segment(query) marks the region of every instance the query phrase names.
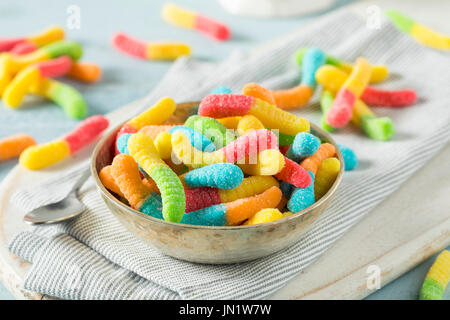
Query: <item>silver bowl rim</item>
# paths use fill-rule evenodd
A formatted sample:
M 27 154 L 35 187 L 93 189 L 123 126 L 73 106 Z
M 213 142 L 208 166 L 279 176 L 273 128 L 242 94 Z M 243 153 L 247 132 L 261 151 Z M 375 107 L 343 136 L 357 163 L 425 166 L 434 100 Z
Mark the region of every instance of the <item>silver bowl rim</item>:
M 287 222 L 298 218 L 320 206 L 328 200 L 336 191 L 342 179 L 344 171 L 344 164 L 343 157 L 337 144 L 331 136 L 327 132 L 310 122 L 311 128 L 325 137 L 327 141 L 335 146 L 338 159 L 340 163 L 340 168 L 339 173 L 334 183 L 324 196 L 318 201 L 303 210 L 283 218 L 273 221 L 265 223 L 252 225 L 226 226 L 208 226 L 184 224 L 158 219 L 140 212 L 119 201 L 111 192 L 104 187 L 100 180 L 96 167 L 96 159 L 101 148 L 107 139 L 108 140 L 112 134 L 117 132 L 121 126 L 129 120 L 128 119 L 113 128 L 109 129 L 105 135 L 99 140 L 94 149 L 91 157 L 90 170 L 97 187 L 105 197 L 112 201 L 127 212 L 139 217 L 146 219 L 152 222 L 164 225 L 169 225 L 173 227 L 195 229 L 218 230 L 239 230 L 251 228 L 265 228 Z M 194 101 L 192 102 L 187 102 L 177 103 L 177 105 L 186 104 L 197 104 L 201 101 Z

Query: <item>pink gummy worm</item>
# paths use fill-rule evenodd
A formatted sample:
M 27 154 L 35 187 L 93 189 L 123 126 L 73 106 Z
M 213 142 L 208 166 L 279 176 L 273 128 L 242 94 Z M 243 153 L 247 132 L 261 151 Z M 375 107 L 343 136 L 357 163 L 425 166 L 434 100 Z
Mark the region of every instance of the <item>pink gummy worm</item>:
M 38 49 L 38 48 L 34 43 L 26 41 L 22 42 L 21 42 L 15 45 L 10 51 L 11 54 L 18 55 L 26 54 L 34 51 Z
M 70 57 L 66 56 L 61 56 L 61 57 L 37 63 L 36 66 L 39 70 L 41 74 L 41 76 L 46 77 L 56 77 L 64 75 L 68 73 L 72 65 L 72 61 Z
M 284 156 L 285 164 L 282 170 L 274 176 L 279 180 L 287 182 L 299 188 L 306 188 L 312 183 L 312 179 L 309 173 L 302 166 L 286 157 Z
M 84 147 L 87 144 L 93 140 L 104 130 L 108 127 L 109 121 L 103 116 L 99 115 L 95 115 L 88 118 L 83 121 L 72 131 L 67 134 L 63 139 L 68 143 L 71 153 L 72 154 Z
M 115 48 L 122 52 L 135 57 L 146 59 L 147 57 L 147 43 L 138 39 L 132 37 L 124 33 L 120 32 L 114 35 L 112 41 Z
M 26 41 L 24 38 L 14 38 L 16 39 L 2 38 L 4 39 L 0 39 L 0 52 L 2 52 L 9 51 L 14 48 L 17 44 L 22 43 Z
M 384 90 L 376 88 L 369 86 L 367 86 L 362 95 L 361 98 L 365 103 L 369 105 L 389 107 L 400 107 L 412 105 L 416 101 L 417 97 L 416 92 L 411 89 L 406 89 L 394 91 Z
M 221 118 L 233 116 L 243 116 L 247 114 L 255 101 L 255 97 L 239 94 L 211 94 L 203 98 L 199 106 L 198 113 L 200 116 L 204 116 L 216 118 Z
M 221 202 L 220 196 L 217 188 L 205 187 L 199 187 L 195 188 L 185 188 L 186 206 L 185 213 L 190 212 L 202 209 L 213 205 L 220 204 Z
M 230 38 L 231 33 L 228 27 L 224 24 L 211 18 L 201 14 L 196 14 L 195 21 L 194 29 L 207 35 L 215 39 L 220 41 L 224 41 Z
M 256 158 L 258 153 L 267 149 L 274 149 L 278 147 L 278 141 L 276 135 L 272 131 L 264 129 L 260 129 L 251 131 L 235 140 L 216 152 L 222 151 L 225 154 L 226 162 L 233 163 L 250 156 Z
M 343 88 L 338 93 L 332 105 L 332 106 L 327 115 L 326 120 L 328 124 L 336 128 L 340 128 L 346 125 L 350 120 L 352 116 L 353 108 L 356 99 L 353 93 L 347 89 Z

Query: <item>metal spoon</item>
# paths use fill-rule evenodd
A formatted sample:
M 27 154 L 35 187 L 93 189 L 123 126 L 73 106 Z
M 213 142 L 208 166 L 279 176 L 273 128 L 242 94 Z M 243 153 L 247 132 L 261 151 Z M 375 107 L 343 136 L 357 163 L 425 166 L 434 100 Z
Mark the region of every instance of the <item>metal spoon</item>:
M 80 188 L 90 175 L 90 170 L 86 170 L 75 184 L 67 196 L 62 200 L 56 203 L 46 205 L 35 209 L 23 217 L 24 222 L 34 225 L 58 223 L 75 217 L 82 213 L 85 209 L 84 204 L 80 202 L 77 196 Z

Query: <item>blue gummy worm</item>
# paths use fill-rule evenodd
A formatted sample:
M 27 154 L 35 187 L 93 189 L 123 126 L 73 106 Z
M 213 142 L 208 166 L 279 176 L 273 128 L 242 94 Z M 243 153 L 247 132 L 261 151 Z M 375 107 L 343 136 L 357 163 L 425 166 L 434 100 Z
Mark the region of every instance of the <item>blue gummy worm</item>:
M 217 87 L 211 91 L 211 94 L 231 94 L 232 92 L 230 88 L 226 86 L 221 86 Z
M 189 127 L 179 125 L 172 128 L 169 132 L 172 134 L 177 131 L 179 131 L 183 132 L 187 136 L 191 143 L 191 145 L 200 150 L 203 151 L 211 152 L 216 150 L 215 146 L 210 139 L 205 136 L 200 132 L 193 129 Z
M 161 195 L 155 192 L 153 192 L 146 200 L 141 206 L 139 209 L 139 211 L 147 215 L 160 219 L 164 220 L 162 213 L 162 209 L 163 205 L 162 202 Z
M 326 56 L 324 52 L 318 48 L 311 48 L 306 51 L 302 61 L 301 74 L 301 83 L 315 89 L 316 84 L 315 75 L 316 71 L 323 65 L 324 65 L 326 60 Z
M 204 186 L 213 187 L 221 189 L 231 189 L 235 188 L 241 184 L 243 180 L 244 176 L 242 170 L 237 166 L 233 164 L 229 163 L 216 163 L 218 164 L 213 164 L 196 169 L 192 170 L 185 175 L 184 179 L 188 187 L 200 187 Z
M 291 212 L 296 213 L 305 209 L 315 203 L 314 188 L 314 174 L 309 171 L 308 172 L 312 178 L 312 182 L 308 187 L 304 188 L 295 188 L 287 205 L 288 208 Z
M 338 144 L 338 146 L 342 154 L 345 165 L 344 167 L 346 171 L 352 170 L 356 167 L 358 163 L 358 159 L 354 151 L 350 148 L 344 145 L 340 144 Z
M 181 219 L 180 223 L 187 224 L 195 225 L 214 226 L 223 226 L 227 225 L 227 221 L 226 217 L 227 209 L 225 204 L 219 204 L 215 205 L 187 213 L 184 214 L 182 219 Z
M 286 155 L 289 158 L 295 161 L 298 161 L 313 155 L 317 151 L 320 146 L 321 142 L 317 137 L 312 134 L 305 132 L 301 132 L 296 135 L 293 143 L 289 149 Z
M 128 133 L 123 133 L 125 134 L 120 135 L 116 142 L 116 144 L 118 151 L 122 154 L 129 154 L 127 143 L 132 134 Z

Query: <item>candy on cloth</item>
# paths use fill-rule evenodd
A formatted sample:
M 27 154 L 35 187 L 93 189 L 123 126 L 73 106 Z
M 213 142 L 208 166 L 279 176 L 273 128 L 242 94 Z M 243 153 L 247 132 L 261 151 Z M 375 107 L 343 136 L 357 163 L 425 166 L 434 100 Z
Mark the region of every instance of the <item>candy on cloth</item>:
M 369 86 L 367 86 L 364 90 L 361 96 L 361 100 L 368 104 L 380 106 L 393 107 L 407 106 L 412 104 L 417 100 L 417 96 L 414 90 L 410 89 L 396 90 L 397 91 L 384 90 Z M 316 74 L 316 80 L 328 90 L 333 92 L 337 92 L 345 82 L 349 76 L 345 72 L 333 66 L 326 65 L 327 66 L 320 67 Z
M 344 162 L 345 166 L 345 171 L 353 170 L 357 165 L 358 163 L 358 158 L 353 150 L 347 146 L 340 144 L 338 144 L 339 150 L 340 150 L 343 157 Z
M 305 105 L 310 99 L 314 93 L 313 89 L 309 86 L 304 84 L 299 85 L 289 89 L 274 90 L 272 93 L 276 103 L 276 106 L 281 109 L 288 110 L 301 107 Z
M 38 49 L 38 46 L 30 42 L 22 42 L 24 43 L 19 43 L 14 46 L 9 52 L 14 55 L 20 55 L 29 53 L 34 51 Z
M 17 134 L 0 139 L 0 161 L 3 161 L 19 157 L 22 151 L 31 146 L 36 145 L 36 141 L 30 136 L 25 134 Z
M 237 166 L 233 164 L 227 163 L 216 163 L 218 164 L 213 164 L 200 168 L 192 170 L 184 176 L 184 180 L 188 187 L 200 187 L 204 186 L 213 187 L 221 189 L 225 189 L 229 190 L 238 187 L 242 183 L 244 176 L 242 170 Z
M 423 45 L 438 49 L 445 50 L 450 50 L 450 37 L 443 34 L 437 32 L 423 25 L 418 23 L 406 16 L 397 11 L 389 10 L 385 13 L 399 29 L 404 32 L 410 35 L 417 41 Z
M 250 157 L 255 157 L 258 153 L 267 149 L 275 149 L 277 146 L 277 138 L 271 131 L 264 129 L 252 131 L 240 137 L 226 146 L 214 152 L 203 152 L 192 146 L 187 136 L 182 132 L 174 132 L 172 135 L 172 147 L 175 154 L 183 163 L 195 167 L 199 167 L 215 163 L 219 163 L 223 162 L 234 163 Z
M 305 119 L 294 115 L 278 108 L 260 99 L 249 96 L 233 94 L 222 94 L 218 95 L 208 95 L 202 100 L 199 106 L 199 115 L 208 117 L 219 118 L 234 116 L 243 116 L 247 114 L 254 115 L 262 122 L 265 127 L 272 128 L 279 128 L 280 132 L 292 135 L 296 135 L 298 132 L 309 131 L 310 127 L 309 122 Z
M 245 225 L 253 225 L 271 222 L 280 219 L 284 217 L 284 216 L 278 209 L 272 208 L 266 208 L 268 209 L 263 209 L 258 212 L 247 220 L 244 224 Z
M 308 86 L 313 89 L 314 89 L 316 85 L 315 74 L 320 67 L 325 64 L 326 60 L 326 56 L 324 52 L 318 48 L 308 48 L 303 57 L 302 63 L 301 74 L 301 84 Z
M 354 105 L 356 100 L 361 96 L 369 81 L 371 72 L 371 65 L 363 58 L 358 58 L 356 62 L 355 67 L 350 75 L 344 83 L 338 92 L 331 108 L 328 112 L 326 119 L 327 123 L 337 128 L 345 126 L 351 120 Z
M 203 151 L 211 152 L 216 150 L 215 146 L 210 139 L 205 136 L 200 132 L 190 127 L 184 126 L 175 126 L 171 128 L 169 132 L 172 133 L 179 131 L 184 132 L 188 137 L 191 143 L 191 145 L 200 150 Z M 158 134 L 158 135 L 162 134 L 164 131 Z
M 414 104 L 417 98 L 416 92 L 411 89 L 406 89 L 394 91 L 383 90 L 368 86 L 364 91 L 361 97 L 361 100 L 370 105 L 390 107 L 401 107 L 408 106 Z
M 255 161 L 250 161 L 250 159 L 246 159 L 245 163 L 239 164 L 239 166 L 243 172 L 249 175 L 259 176 L 257 175 L 266 176 L 274 175 L 280 172 L 284 168 L 285 164 L 285 158 L 283 154 L 279 150 L 273 149 L 268 149 L 258 153 Z
M 170 130 L 176 125 L 149 125 L 141 128 L 139 131 L 145 134 L 150 137 L 150 138 L 155 139 L 157 135 L 161 132 L 170 132 Z M 136 132 L 131 132 L 133 133 L 137 132 L 135 131 Z
M 243 179 L 242 183 L 237 187 L 233 189 L 229 190 L 218 190 L 219 195 L 221 203 L 230 202 L 238 199 L 245 198 L 259 194 L 270 188 L 274 186 L 278 187 L 279 185 L 277 180 L 271 176 L 250 176 Z
M 38 86 L 43 77 L 57 77 L 66 74 L 69 70 L 72 64 L 72 60 L 67 56 L 63 56 L 58 58 L 37 63 L 29 66 L 18 72 L 9 85 L 5 89 L 3 95 L 3 102 L 8 106 L 14 108 L 18 107 L 21 103 L 24 97 L 29 91 L 31 86 Z
M 171 134 L 167 132 L 163 131 L 158 134 L 154 141 L 155 145 L 156 148 L 162 160 L 163 159 L 167 159 L 171 158 L 172 149 L 171 142 Z
M 332 144 L 328 143 L 322 143 L 316 152 L 316 153 L 311 156 L 308 157 L 302 161 L 300 165 L 305 169 L 309 171 L 314 175 L 316 174 L 319 167 L 322 162 L 326 159 L 334 156 L 336 152 L 335 148 Z
M 326 116 L 328 112 L 331 108 L 334 100 L 334 96 L 330 91 L 324 90 L 323 91 L 320 100 L 320 104 L 322 112 L 321 123 L 321 127 L 325 130 L 329 132 L 332 132 L 336 129 L 330 125 L 326 122 Z
M 37 86 L 30 88 L 31 92 L 42 96 L 52 101 L 63 109 L 66 114 L 72 118 L 78 119 L 82 119 L 86 116 L 88 112 L 88 108 L 86 103 L 82 95 L 74 88 L 68 85 L 58 81 L 47 78 L 42 78 L 39 82 Z
M 229 129 L 237 129 L 237 126 L 239 122 L 242 117 L 237 116 L 235 117 L 228 117 L 216 119 L 219 122 Z
M 112 165 L 110 165 L 103 167 L 100 171 L 98 175 L 99 175 L 100 180 L 105 187 L 109 190 L 113 192 L 122 197 L 124 197 L 124 195 L 115 181 L 115 180 L 111 173 L 112 167 Z
M 296 161 L 303 159 L 310 156 L 314 154 L 320 146 L 320 140 L 315 136 L 309 133 L 305 132 L 301 132 L 296 135 L 293 143 L 289 149 L 287 156 L 289 159 Z
M 186 201 L 183 186 L 179 178 L 167 165 L 159 156 L 158 152 L 151 138 L 142 133 L 133 134 L 128 141 L 128 148 L 130 153 L 136 161 L 155 182 L 161 193 L 163 207 L 162 212 L 164 219 L 173 222 L 178 222 L 182 219 L 185 209 Z
M 65 34 L 63 29 L 57 26 L 52 26 L 38 33 L 25 37 L 21 38 L 7 39 L 0 39 L 0 52 L 7 51 L 11 50 L 18 45 L 21 44 L 29 43 L 39 47 L 58 41 L 64 39 Z
M 380 82 L 386 79 L 388 75 L 388 68 L 384 65 L 372 65 L 372 71 L 370 81 L 372 83 Z M 338 68 L 347 73 L 351 73 L 354 67 L 349 63 L 342 61 L 337 58 L 327 55 L 325 61 L 326 65 L 334 66 Z M 294 58 L 298 65 L 302 66 L 303 62 L 303 58 L 308 49 L 309 48 L 304 48 L 297 50 L 295 54 L 294 53 Z
M 306 170 L 301 166 L 297 163 L 284 156 L 285 164 L 281 171 L 274 176 L 279 180 L 287 182 L 299 188 L 305 188 L 310 185 L 312 181 Z
M 217 149 L 221 148 L 236 139 L 236 135 L 226 127 L 215 119 L 209 117 L 205 117 L 194 115 L 188 118 L 185 122 L 184 126 L 191 128 L 197 131 L 203 135 L 207 138 L 214 144 Z
M 231 94 L 232 92 L 232 91 L 229 87 L 225 86 L 221 86 L 214 88 L 211 92 L 211 94 Z
M 181 56 L 190 55 L 191 49 L 187 44 L 179 42 L 146 42 L 132 37 L 124 33 L 119 32 L 114 35 L 112 41 L 114 47 L 118 50 L 131 56 L 143 59 L 156 60 L 173 60 Z
M 72 78 L 84 82 L 89 83 L 93 83 L 99 81 L 102 75 L 102 70 L 97 64 L 85 62 L 77 62 L 73 63 L 70 69 L 66 75 Z
M 450 279 L 450 251 L 444 249 L 438 256 L 428 272 L 425 279 L 420 292 L 420 300 L 442 300 L 446 288 Z
M 360 100 L 356 100 L 354 107 L 352 118 L 352 122 L 358 126 L 371 138 L 375 140 L 384 141 L 388 141 L 395 133 L 393 121 L 388 117 L 377 117 L 369 108 L 365 103 Z
M 186 28 L 193 29 L 210 37 L 216 40 L 223 41 L 229 39 L 231 35 L 229 28 L 224 24 L 202 14 L 191 11 L 170 3 L 165 4 L 162 10 L 162 16 L 165 21 L 172 24 L 182 27 Z
M 242 117 L 239 121 L 237 128 L 237 133 L 241 136 L 247 133 L 248 131 L 260 129 L 264 129 L 264 125 L 254 116 L 251 115 L 247 115 Z
M 24 150 L 20 156 L 19 161 L 21 165 L 28 169 L 33 170 L 41 169 L 64 159 L 82 148 L 92 141 L 102 132 L 108 127 L 109 122 L 105 117 L 98 115 L 87 118 L 81 122 L 75 129 L 70 132 L 63 138 L 40 145 L 32 146 Z
M 319 200 L 322 196 L 326 194 L 331 187 L 335 181 L 339 173 L 340 167 L 340 161 L 336 158 L 334 157 L 323 160 L 319 168 L 315 177 L 314 185 L 314 189 L 315 201 Z
M 295 188 L 292 193 L 290 198 L 287 204 L 287 208 L 291 211 L 295 213 L 299 212 L 307 208 L 312 205 L 315 201 L 314 192 L 314 175 L 312 172 L 308 171 L 311 179 L 311 183 L 308 187 L 304 188 Z

